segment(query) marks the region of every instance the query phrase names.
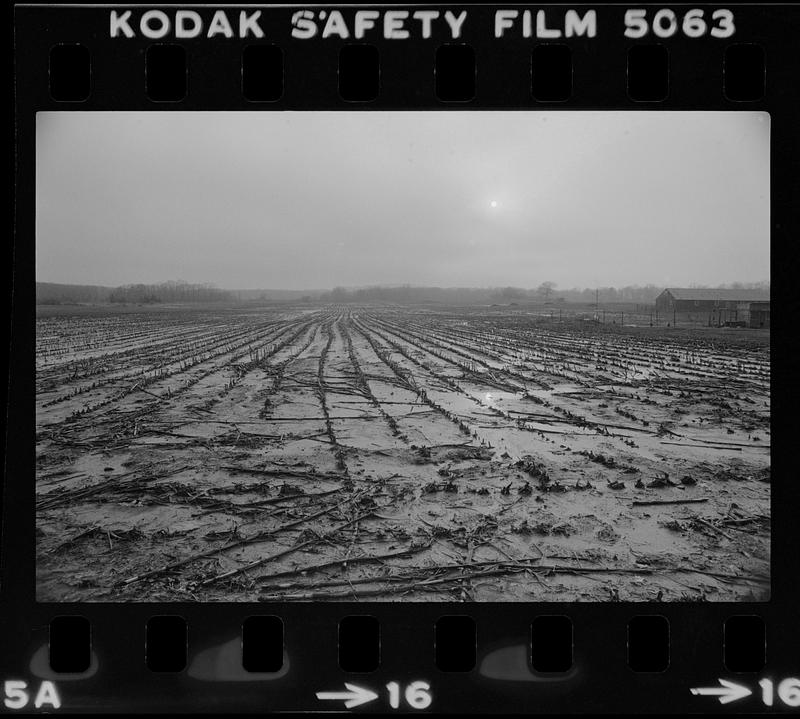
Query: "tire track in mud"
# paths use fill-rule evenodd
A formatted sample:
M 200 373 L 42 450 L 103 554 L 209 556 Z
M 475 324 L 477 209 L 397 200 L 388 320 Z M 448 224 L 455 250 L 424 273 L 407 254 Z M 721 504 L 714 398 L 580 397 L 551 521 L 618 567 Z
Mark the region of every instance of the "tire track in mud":
M 140 366 L 133 370 L 114 370 L 90 384 L 76 387 L 69 393 L 44 402 L 41 406 L 48 407 L 72 399 L 78 396 L 109 385 L 136 380 L 144 386 L 163 379 L 175 376 L 230 350 L 244 346 L 248 340 L 236 344 L 241 338 L 251 338 L 255 330 L 255 340 L 249 340 L 259 342 L 263 336 L 287 327 L 290 323 L 270 321 L 259 325 L 256 329 L 250 328 L 230 332 L 221 336 L 217 333 L 210 345 L 202 346 L 199 340 L 195 339 L 190 346 L 181 348 L 177 353 L 170 353 L 169 361 L 165 362 L 163 356 L 156 364 L 150 358 L 148 366 Z M 125 353 L 125 357 L 119 355 L 115 358 L 117 362 L 125 360 L 129 355 L 136 358 L 140 364 L 148 364 L 148 358 L 152 354 L 150 345 L 141 345 Z M 216 352 L 221 346 L 227 349 L 223 353 Z M 70 377 L 69 382 L 75 381 L 76 377 Z M 48 378 L 42 377 L 42 382 Z
M 54 431 L 68 429 L 73 433 L 82 430 L 88 421 L 93 427 L 105 421 L 123 423 L 144 418 L 161 409 L 164 403 L 172 403 L 198 384 L 217 373 L 223 372 L 238 360 L 252 354 L 254 345 L 257 351 L 272 343 L 286 333 L 291 333 L 292 325 L 288 324 L 265 334 L 260 334 L 256 341 L 251 336 L 232 347 L 227 346 L 223 352 L 204 358 L 196 363 L 186 367 L 167 378 L 159 378 L 156 382 L 140 381 L 119 393 L 111 396 L 88 408 L 76 411 L 68 417 L 58 422 L 39 425 L 42 430 Z M 113 404 L 117 404 L 140 390 L 154 397 L 157 401 L 127 412 L 117 407 L 111 409 L 115 414 L 97 417 L 96 412 Z M 189 377 L 173 391 L 169 385 L 166 390 L 166 394 L 157 395 L 146 388 L 159 389 L 158 384 L 169 379 L 179 379 L 184 376 Z M 250 361 L 250 369 L 258 365 L 258 361 Z M 211 362 L 215 364 L 210 367 L 202 367 Z M 264 355 L 259 354 L 259 360 L 264 359 Z M 243 346 L 248 348 L 242 351 Z
M 81 367 L 90 371 L 94 364 L 130 355 L 140 349 L 142 340 L 147 340 L 154 351 L 167 347 L 177 339 L 193 338 L 200 340 L 218 334 L 219 323 L 205 323 L 198 327 L 196 322 L 179 330 L 173 326 L 167 327 L 165 321 L 159 322 L 151 316 L 141 315 L 131 315 L 137 323 L 148 328 L 135 331 L 121 331 L 117 323 L 113 331 L 102 321 L 88 322 L 89 326 L 82 332 L 80 343 L 76 340 L 70 342 L 68 332 L 64 332 L 72 318 L 61 318 L 57 321 L 37 319 L 36 361 L 42 368 L 53 372 Z M 53 337 L 51 333 L 58 333 L 55 341 L 44 343 L 42 337 Z M 84 353 L 81 357 L 59 358 Z M 86 340 L 87 335 L 93 337 L 92 341 Z
M 190 352 L 195 351 L 205 342 L 223 339 L 232 339 L 252 331 L 252 328 L 236 329 L 227 329 L 228 334 L 220 338 L 220 329 L 224 329 L 225 325 L 217 322 L 210 327 L 207 325 L 201 328 L 191 328 L 179 330 L 160 326 L 128 335 L 124 340 L 116 341 L 110 340 L 110 344 L 102 344 L 103 353 L 67 360 L 60 364 L 50 364 L 44 367 L 48 372 L 71 370 L 73 375 L 81 368 L 90 376 L 97 373 L 93 370 L 102 371 L 102 367 L 95 367 L 117 360 L 125 360 L 134 355 L 141 355 L 143 359 L 154 355 L 159 356 L 174 349 L 176 342 L 186 345 Z M 258 324 L 257 330 L 280 324 L 286 320 L 272 319 Z M 108 351 L 116 345 L 120 345 L 120 349 Z
M 545 443 L 537 451 L 552 454 L 555 450 L 551 445 L 556 443 L 547 438 L 540 430 L 526 426 L 525 421 L 514 417 L 500 409 L 483 404 L 480 400 L 465 390 L 451 378 L 440 374 L 428 364 L 414 357 L 401 345 L 391 340 L 375 328 L 369 328 L 391 348 L 413 364 L 457 394 L 464 397 L 483 411 L 487 411 L 497 419 L 502 419 L 512 424 L 508 426 L 498 426 L 491 429 L 497 434 L 493 439 L 471 414 L 456 410 L 450 410 L 440 406 L 441 412 L 458 426 L 462 433 L 479 441 L 482 447 L 498 448 L 517 432 L 521 436 L 516 446 L 525 446 L 526 452 L 507 451 L 513 447 L 509 444 L 505 454 L 530 455 L 533 450 L 528 448 L 529 440 L 532 436 L 539 442 Z M 449 398 L 449 392 L 442 392 L 445 398 Z
M 400 431 L 396 421 L 384 408 L 373 391 L 367 378 L 362 369 L 353 345 L 353 341 L 347 325 L 353 321 L 349 311 L 344 321 L 340 326 L 340 331 L 345 341 L 348 355 L 356 377 L 356 384 L 388 426 L 393 437 L 399 438 L 404 444 L 409 445 L 408 438 Z
M 507 355 L 490 350 L 484 345 L 475 345 L 475 336 L 482 336 L 487 340 L 487 344 L 497 344 L 497 338 L 492 334 L 476 332 L 459 334 L 456 339 L 450 339 L 442 334 L 454 329 L 444 330 L 439 327 L 432 328 L 428 325 L 412 322 L 401 325 L 396 322 L 392 323 L 385 320 L 377 320 L 386 328 L 392 328 L 400 332 L 406 332 L 417 341 L 422 342 L 422 347 L 430 352 L 428 339 L 430 334 L 432 343 L 447 351 L 463 357 L 470 363 L 480 362 L 493 372 L 499 372 L 525 384 L 532 383 L 544 390 L 552 390 L 551 386 L 537 375 L 542 374 L 576 383 L 581 386 L 590 386 L 579 372 L 571 370 L 560 370 L 547 365 L 548 361 L 555 361 L 553 357 L 548 357 L 548 350 L 539 349 L 537 344 L 536 351 L 540 356 L 541 366 L 532 368 L 533 375 L 527 375 L 509 368 L 519 361 L 521 341 L 501 343 L 511 354 Z M 475 355 L 482 355 L 501 363 L 506 367 L 497 368 L 478 360 Z M 464 352 L 451 346 L 451 342 L 468 348 L 472 354 Z M 487 385 L 492 381 L 481 374 Z M 565 366 L 570 356 L 564 353 Z M 527 352 L 532 352 L 531 348 L 527 346 Z M 529 356 L 526 361 L 531 361 Z
M 550 385 L 539 377 L 528 376 L 510 369 L 517 360 L 518 347 L 516 352 L 509 347 L 511 354 L 504 354 L 488 348 L 486 345 L 493 343 L 494 338 L 486 333 L 457 333 L 452 328 L 444 329 L 438 326 L 434 327 L 416 322 L 391 322 L 385 320 L 377 320 L 385 327 L 408 333 L 418 341 L 432 343 L 443 350 L 464 358 L 467 364 L 457 361 L 458 366 L 469 369 L 476 364 L 482 364 L 491 372 L 500 372 L 516 380 L 534 384 L 545 390 L 552 389 Z M 563 375 L 544 368 L 535 368 L 536 373 L 552 375 L 562 379 Z M 481 356 L 500 363 L 503 367 L 494 367 L 489 363 L 477 358 Z M 480 335 L 488 342 L 480 345 L 474 341 Z M 469 352 L 461 351 L 460 347 L 467 348 Z M 491 378 L 487 378 L 487 384 L 491 384 Z
M 384 323 L 379 325 L 398 338 L 439 359 L 458 367 L 466 379 L 474 376 L 474 383 L 481 384 L 507 391 L 523 393 L 524 398 L 537 404 L 545 406 L 562 415 L 572 423 L 593 428 L 601 434 L 609 434 L 603 424 L 586 418 L 567 409 L 554 402 L 552 393 L 549 401 L 540 398 L 529 391 L 525 385 L 529 382 L 540 385 L 547 391 L 553 391 L 552 387 L 543 382 L 509 370 L 500 368 L 490 368 L 495 371 L 506 374 L 511 377 L 525 383 L 522 387 L 500 383 L 492 376 L 472 371 L 461 362 L 455 361 L 428 347 L 427 342 L 418 336 L 412 334 L 410 338 L 403 330 Z M 592 386 L 583 380 L 576 380 L 572 375 L 558 374 L 561 379 L 567 379 L 581 386 Z M 459 352 L 463 356 L 470 358 L 470 354 Z
M 268 339 L 262 346 L 269 345 L 269 349 L 256 355 L 251 355 L 250 361 L 242 365 L 236 365 L 238 376 L 230 380 L 218 391 L 216 396 L 202 400 L 207 395 L 203 387 L 199 388 L 199 397 L 181 396 L 177 402 L 158 408 L 159 412 L 181 416 L 186 415 L 189 410 L 197 409 L 207 414 L 204 422 L 238 425 L 244 420 L 231 421 L 231 417 L 225 414 L 231 406 L 219 407 L 220 403 L 225 401 L 229 394 L 238 388 L 242 389 L 250 384 L 249 376 L 256 370 L 267 371 L 271 368 L 274 373 L 271 386 L 267 388 L 261 408 L 253 412 L 252 421 L 268 421 L 270 417 L 266 415 L 267 404 L 273 393 L 279 391 L 285 370 L 307 350 L 316 338 L 317 319 L 313 317 L 300 322 L 290 323 L 277 334 Z M 289 356 L 276 365 L 269 366 L 270 360 L 288 351 Z M 211 383 L 209 390 L 215 387 L 213 372 L 202 379 L 208 379 Z M 299 347 L 293 347 L 304 335 L 308 335 Z M 222 373 L 231 363 L 215 370 Z M 278 405 L 270 402 L 273 411 Z M 189 419 L 184 424 L 192 424 L 193 420 Z M 199 405 L 190 404 L 199 401 Z M 242 409 L 237 405 L 236 410 Z
M 586 330 L 583 337 L 570 336 L 567 332 L 538 329 L 536 333 L 544 334 L 550 346 L 546 349 L 537 349 L 543 343 L 533 340 L 536 351 L 557 353 L 566 363 L 576 356 L 591 366 L 597 362 L 624 370 L 625 366 L 623 360 L 627 359 L 629 363 L 644 366 L 651 370 L 657 367 L 678 376 L 684 376 L 705 382 L 711 379 L 722 381 L 730 379 L 741 381 L 742 372 L 736 366 L 736 360 L 715 354 L 714 349 L 703 344 L 679 343 L 660 337 L 654 342 L 643 342 L 632 336 L 599 331 L 595 332 Z M 755 372 L 759 379 L 754 382 L 744 380 L 743 385 L 760 384 L 764 379 L 768 380 L 768 360 Z M 530 338 L 532 330 L 520 330 L 509 343 L 522 339 Z M 705 365 L 707 369 L 698 368 L 688 369 L 681 366 L 681 361 L 696 365 Z M 714 364 L 722 364 L 716 369 Z M 511 330 L 502 330 L 505 334 Z
M 327 400 L 327 392 L 325 382 L 325 365 L 334 337 L 332 328 L 337 319 L 328 319 L 322 326 L 322 332 L 327 335 L 326 343 L 320 355 L 318 364 L 316 393 L 323 412 L 325 423 L 325 432 L 329 440 L 336 462 L 337 469 L 342 472 L 348 484 L 351 481 L 347 464 L 345 451 L 338 442 L 335 433 Z
M 515 385 L 510 383 L 501 383 L 491 375 L 495 372 L 506 375 L 513 380 L 536 385 L 541 389 L 547 390 L 552 389 L 548 384 L 534 377 L 527 377 L 507 368 L 496 368 L 476 358 L 475 354 L 490 356 L 486 350 L 476 350 L 474 355 L 461 350 L 445 346 L 440 342 L 421 337 L 406 329 L 379 319 L 371 318 L 373 322 L 387 331 L 439 359 L 455 366 L 464 371 L 470 371 L 477 376 L 481 377 L 486 384 L 502 390 L 511 391 L 528 392 L 527 387 Z M 472 369 L 477 363 L 485 365 L 487 372 L 479 373 Z M 448 357 L 446 352 L 462 357 L 464 362 Z
M 270 401 L 270 398 L 278 394 L 281 390 L 285 380 L 286 372 L 308 349 L 315 342 L 319 330 L 319 326 L 310 321 L 305 330 L 308 334 L 307 338 L 297 350 L 291 353 L 289 357 L 271 366 L 272 374 L 272 383 L 265 393 L 263 406 L 259 412 L 260 419 L 268 419 L 278 404 Z
M 609 422 L 605 416 L 598 419 L 589 417 L 554 401 L 554 396 L 567 396 L 554 393 L 546 400 L 536 396 L 526 390 L 512 387 L 511 389 L 524 392 L 523 398 L 550 409 L 557 414 L 551 418 L 560 423 L 590 429 L 599 434 L 631 447 L 637 447 L 635 443 L 625 435 L 620 435 L 611 430 L 622 429 L 656 437 L 657 432 L 650 428 L 650 422 L 623 408 L 618 404 L 614 411 L 619 415 L 643 425 L 642 428 Z M 509 389 L 486 378 L 483 374 L 466 372 L 460 362 L 455 361 L 428 347 L 426 342 L 387 323 L 381 323 L 380 326 L 391 335 L 433 357 L 460 368 L 463 375 L 461 379 L 477 384 Z M 518 416 L 489 407 L 493 414 L 505 416 L 509 421 L 516 422 L 517 428 L 540 433 L 542 430 L 525 426 L 526 416 L 530 419 L 537 417 L 538 413 L 515 412 Z M 642 401 L 637 397 L 622 395 L 618 398 L 623 402 Z M 460 388 L 454 379 L 450 386 L 463 392 L 480 403 L 474 396 Z M 441 381 L 449 381 L 429 365 L 424 365 L 428 370 L 434 372 Z M 583 406 L 581 396 L 568 398 Z M 593 387 L 590 383 L 582 382 L 582 386 Z M 413 356 L 409 355 L 410 361 L 418 361 Z M 654 404 L 645 400 L 644 404 Z
M 369 328 L 392 349 L 435 379 L 469 400 L 480 409 L 482 414 L 488 411 L 497 421 L 505 420 L 509 425 L 488 428 L 480 424 L 470 412 L 443 410 L 449 416 L 469 435 L 480 441 L 483 446 L 494 447 L 506 446 L 505 452 L 511 456 L 534 455 L 538 461 L 542 453 L 547 454 L 554 467 L 564 463 L 555 457 L 564 453 L 575 456 L 573 449 L 569 446 L 547 438 L 548 430 L 527 425 L 530 420 L 566 425 L 569 433 L 581 429 L 592 430 L 597 436 L 623 444 L 626 450 L 635 445 L 623 435 L 612 434 L 606 427 L 561 408 L 553 407 L 561 416 L 553 415 L 549 422 L 531 417 L 516 417 L 511 413 L 485 404 L 476 397 L 462 388 L 455 380 L 440 373 L 374 328 Z M 535 438 L 539 444 L 538 450 L 530 446 L 530 437 Z M 584 465 L 596 460 L 590 456 L 588 460 L 575 460 Z M 525 450 L 515 450 L 514 446 Z M 446 391 L 443 397 L 448 398 Z
M 281 336 L 276 342 L 276 336 L 257 346 L 256 353 L 250 352 L 251 360 L 243 364 L 232 364 L 238 374 L 224 388 L 214 403 L 215 404 L 225 397 L 255 370 L 265 370 L 270 359 L 278 355 L 285 349 L 289 348 L 312 327 L 313 321 L 309 320 L 298 325 L 289 324 L 285 329 L 286 336 Z M 313 341 L 313 335 L 300 351 L 300 353 Z M 258 351 L 267 344 L 271 345 L 268 350 L 262 352 Z
M 294 518 L 292 522 L 282 524 L 274 530 L 267 530 L 253 536 L 245 542 L 232 542 L 230 548 L 267 540 L 278 534 L 282 534 L 290 528 L 318 519 L 315 527 L 305 531 L 311 531 L 313 537 L 320 527 L 319 522 L 325 520 L 325 525 L 339 520 L 334 516 L 327 516 L 328 513 L 351 502 L 353 507 L 347 511 L 356 513 L 364 509 L 361 495 L 365 492 L 353 492 L 343 448 L 339 446 L 330 414 L 327 387 L 325 376 L 329 354 L 334 337 L 331 326 L 336 319 L 323 317 L 321 324 L 315 319 L 295 327 L 280 348 L 273 348 L 272 354 L 289 349 L 291 355 L 281 362 L 281 366 L 285 369 L 312 344 L 319 334 L 326 340 L 317 360 L 316 385 L 313 390 L 322 407 L 327 432 L 332 449 L 337 460 L 337 467 L 342 473 L 338 478 L 341 484 L 340 491 L 345 491 L 347 497 L 337 504 L 326 507 L 324 502 L 321 512 L 318 506 L 308 511 L 313 505 L 294 506 L 278 512 L 271 512 L 270 516 L 288 511 L 290 518 Z M 194 487 L 194 482 L 182 485 L 177 497 L 178 501 L 174 503 L 176 507 L 191 510 L 198 498 L 205 497 L 203 490 Z M 215 499 L 205 498 L 200 506 L 206 506 L 207 502 L 214 506 L 218 504 L 231 510 L 238 506 L 225 499 L 225 494 L 214 494 Z M 247 561 L 247 557 L 230 557 L 235 569 L 229 570 L 232 575 L 238 574 L 243 561 Z M 191 555 L 180 560 L 175 564 L 182 567 L 204 557 L 207 553 L 202 553 L 195 558 Z M 122 497 L 117 497 L 112 490 L 108 497 L 98 496 L 97 501 L 117 503 Z M 334 477 L 320 472 L 314 481 L 330 482 Z M 300 346 L 292 349 L 290 344 L 305 334 L 305 339 Z M 169 488 L 162 486 L 159 491 L 173 492 L 178 491 L 178 487 Z M 308 491 L 300 488 L 298 497 L 302 500 L 306 496 L 304 492 Z M 226 550 L 227 544 L 218 550 L 209 550 L 210 554 Z M 287 469 L 287 476 L 291 477 L 299 473 Z M 263 358 L 257 362 L 253 361 L 253 366 L 263 364 Z M 318 473 L 311 471 L 308 476 L 309 480 Z M 142 577 L 150 576 L 150 572 L 143 572 Z M 183 575 L 184 580 L 191 579 L 190 575 Z M 152 499 L 156 505 L 162 503 L 156 499 Z M 187 468 L 179 466 L 178 472 Z M 174 571 L 170 571 L 171 576 L 175 577 Z M 328 531 L 331 536 L 337 533 Z M 332 494 L 328 491 L 322 494 Z M 253 551 L 258 551 L 254 545 Z M 206 421 L 215 422 L 211 419 Z
M 551 409 L 567 418 L 570 424 L 576 423 L 580 427 L 588 427 L 603 435 L 611 437 L 617 436 L 612 432 L 607 429 L 614 426 L 601 420 L 591 419 L 575 412 L 554 401 L 555 396 L 565 397 L 566 396 L 555 392 L 553 388 L 548 386 L 547 389 L 550 393 L 549 399 L 546 400 L 525 390 L 524 398 Z M 590 382 L 582 379 L 577 370 L 571 370 L 567 372 L 544 369 L 543 372 L 555 376 L 586 389 L 593 389 L 599 383 L 595 381 Z M 580 406 L 584 404 L 580 393 L 569 392 L 569 399 Z M 474 373 L 476 382 L 491 385 L 482 374 Z M 611 374 L 604 378 L 600 375 L 604 385 L 617 379 Z M 469 340 L 465 339 L 462 344 L 474 349 Z M 525 374 L 516 373 L 524 382 L 527 378 Z M 417 346 L 424 349 L 424 344 L 420 342 Z M 586 368 L 580 374 L 587 374 Z M 634 422 L 638 419 L 630 415 Z M 507 357 L 503 361 L 509 361 Z M 571 358 L 573 364 L 575 359 Z
M 743 383 L 759 385 L 768 378 L 768 361 L 742 365 L 740 360 L 719 355 L 699 341 L 688 345 L 659 341 L 659 349 L 654 350 L 652 343 L 645 343 L 631 336 L 611 333 L 598 334 L 584 330 L 584 336 L 577 338 L 565 332 L 539 327 L 534 330 L 523 328 L 516 330 L 494 328 L 487 332 L 474 327 L 468 334 L 452 326 L 442 327 L 442 322 L 411 322 L 407 324 L 425 336 L 429 333 L 440 338 L 447 337 L 456 344 L 469 346 L 472 350 L 483 351 L 474 345 L 475 339 L 481 337 L 491 344 L 501 344 L 513 354 L 518 354 L 520 350 L 537 355 L 542 362 L 558 360 L 566 364 L 580 362 L 596 366 L 595 370 L 605 369 L 609 380 L 621 381 L 626 384 L 635 364 L 653 368 L 656 364 L 671 372 L 704 381 L 713 378 L 719 380 L 740 379 L 750 366 L 752 376 L 745 379 Z M 549 369 L 545 366 L 536 370 L 574 379 L 573 375 Z M 674 365 L 675 361 L 706 366 L 705 370 Z M 513 338 L 505 339 L 513 331 Z M 459 322 L 456 317 L 450 321 Z
M 361 467 L 364 459 L 359 448 L 341 443 L 341 422 L 363 423 L 364 417 L 343 418 L 335 416 L 336 396 L 344 392 L 351 395 L 351 387 L 341 379 L 349 380 L 349 374 L 341 363 L 349 361 L 347 318 L 337 314 L 329 314 L 319 318 L 299 352 L 295 351 L 282 363 L 286 368 L 314 342 L 324 342 L 317 356 L 315 384 L 298 380 L 301 387 L 312 390 L 321 408 L 325 426 L 325 435 L 334 455 L 341 485 L 336 492 L 337 498 L 346 497 L 337 506 L 348 504 L 350 508 L 341 510 L 342 519 L 349 519 L 351 536 L 340 532 L 335 525 L 338 520 L 335 516 L 325 516 L 323 525 L 316 525 L 311 536 L 328 537 L 336 544 L 344 543 L 348 548 L 345 556 L 350 556 L 356 546 L 359 551 L 352 555 L 352 563 L 369 562 L 372 556 L 379 558 L 385 555 L 385 540 L 376 541 L 376 531 L 363 525 L 371 516 L 368 510 L 376 505 L 374 499 L 383 487 L 380 482 L 374 483 L 370 476 L 364 482 L 352 472 L 353 461 Z M 364 387 L 360 384 L 358 359 L 354 357 L 355 363 L 350 364 L 357 389 L 363 393 Z M 221 577 L 256 567 L 261 560 L 242 565 L 237 558 L 237 567 Z
M 601 365 L 594 366 L 594 362 L 609 361 L 626 372 L 620 379 L 618 372 L 610 389 L 601 390 L 596 399 L 605 400 L 606 404 L 600 403 L 599 408 L 607 408 L 610 399 L 615 399 L 614 413 L 643 427 L 616 424 L 613 419 L 609 422 L 606 412 L 600 412 L 598 420 L 590 419 L 591 424 L 599 433 L 617 439 L 629 447 L 638 448 L 637 443 L 607 430 L 615 428 L 642 433 L 649 438 L 661 437 L 663 432 L 668 432 L 663 423 L 671 424 L 675 422 L 676 415 L 672 413 L 673 393 L 667 389 L 659 389 L 660 381 L 632 382 L 627 374 L 631 368 L 621 361 L 616 361 L 611 357 L 618 357 L 622 354 L 617 351 L 619 343 L 628 344 L 631 337 L 619 337 L 613 333 L 600 338 L 613 344 L 610 348 L 600 343 L 599 352 L 591 359 L 585 357 L 585 348 L 577 353 L 582 357 L 570 359 L 573 364 L 581 359 L 585 362 L 584 372 L 597 375 Z M 735 407 L 719 398 L 719 388 L 713 387 L 709 390 L 706 382 L 701 390 L 697 390 L 692 384 L 687 382 L 679 396 L 691 398 L 698 403 L 712 405 L 718 415 L 716 420 L 700 414 L 693 421 L 702 436 L 704 427 L 724 426 L 731 421 L 724 416 L 731 417 L 731 412 L 740 419 L 740 431 L 748 431 L 769 422 L 763 410 L 753 410 L 741 404 L 741 399 L 757 405 L 747 397 L 739 397 L 736 393 L 728 391 L 727 396 L 740 404 Z M 649 348 L 647 365 L 655 354 L 663 358 L 665 352 L 678 352 L 679 345 L 670 343 L 663 345 L 656 345 L 657 349 Z M 691 348 L 681 347 L 682 356 L 675 355 L 671 358 L 676 361 L 699 361 Z M 580 393 L 569 392 L 568 396 L 569 402 L 577 402 L 584 408 L 585 397 Z M 660 403 L 647 396 L 653 392 L 665 395 L 669 398 L 666 403 Z M 538 400 L 547 406 L 552 406 L 556 411 L 563 412 L 563 408 L 546 401 Z M 661 413 L 661 418 L 651 416 L 656 406 Z M 589 407 L 590 414 L 597 416 L 592 403 Z M 579 341 L 573 338 L 567 344 L 573 346 Z M 625 406 L 636 405 L 634 413 Z M 643 390 L 645 394 L 642 398 L 638 393 Z M 681 415 L 692 414 L 690 409 Z
M 354 325 L 368 342 L 378 358 L 388 367 L 409 391 L 413 391 L 420 401 L 428 406 L 438 414 L 457 426 L 462 435 L 471 436 L 472 434 L 468 426 L 451 412 L 430 398 L 426 389 L 420 386 L 412 372 L 408 372 L 392 359 L 389 354 L 380 348 L 370 334 L 370 331 L 389 345 L 389 343 L 378 331 L 354 321 Z
M 285 325 L 277 328 L 273 327 L 264 330 L 254 339 L 250 334 L 240 334 L 235 345 L 223 342 L 215 344 L 201 359 L 194 355 L 194 361 L 187 363 L 181 360 L 174 370 L 149 378 L 136 372 L 125 379 L 126 382 L 134 380 L 133 385 L 110 395 L 91 405 L 86 405 L 62 420 L 45 424 L 39 423 L 40 428 L 57 427 L 93 415 L 99 410 L 120 402 L 138 391 L 153 395 L 161 401 L 168 400 L 183 393 L 206 377 L 221 369 L 217 364 L 230 354 L 229 364 L 250 354 L 254 344 L 258 350 L 273 341 L 283 333 L 287 332 L 291 325 Z M 169 380 L 178 381 L 185 376 L 190 377 L 174 391 L 168 386 L 166 396 L 159 396 L 146 388 L 158 389 L 159 384 Z M 64 396 L 52 404 L 73 400 L 84 392 L 79 392 Z M 212 367 L 201 369 L 210 362 L 218 363 Z M 119 382 L 119 378 L 114 378 L 109 384 Z M 87 391 L 94 391 L 96 387 L 88 386 Z M 249 348 L 245 351 L 239 351 L 245 346 Z M 215 353 L 220 347 L 225 349 Z
M 398 343 L 391 340 L 373 327 L 375 333 L 409 361 L 419 366 L 436 379 L 454 391 L 467 398 L 482 409 L 513 423 L 518 430 L 542 435 L 541 430 L 527 427 L 526 420 L 513 416 L 508 412 L 484 403 L 472 394 L 461 387 L 456 380 L 433 369 L 430 365 L 415 357 Z M 610 437 L 614 436 L 602 425 L 572 412 L 549 401 L 546 405 L 562 416 L 553 415 L 551 419 L 555 421 L 572 427 L 592 429 L 599 434 Z M 387 329 L 388 333 L 435 357 L 439 357 L 427 349 L 420 343 L 412 342 L 399 333 Z M 524 390 L 518 390 L 524 392 L 524 397 L 533 401 L 538 404 L 546 404 L 530 395 Z M 478 436 L 478 431 L 474 429 L 470 432 Z M 460 365 L 451 360 L 444 359 L 452 364 Z

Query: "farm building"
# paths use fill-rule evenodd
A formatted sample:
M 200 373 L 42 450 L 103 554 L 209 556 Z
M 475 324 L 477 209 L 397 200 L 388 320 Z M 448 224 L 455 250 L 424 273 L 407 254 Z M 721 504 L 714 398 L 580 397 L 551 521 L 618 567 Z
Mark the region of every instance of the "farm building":
M 758 328 L 770 328 L 770 294 L 767 290 L 670 288 L 666 288 L 656 299 L 656 311 L 666 317 L 680 315 L 682 319 L 701 320 L 712 326 L 742 326 Z

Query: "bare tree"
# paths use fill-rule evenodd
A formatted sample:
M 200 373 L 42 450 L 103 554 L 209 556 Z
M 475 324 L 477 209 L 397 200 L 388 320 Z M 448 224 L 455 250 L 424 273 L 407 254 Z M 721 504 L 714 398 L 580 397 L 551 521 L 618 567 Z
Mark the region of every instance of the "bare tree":
M 549 301 L 551 295 L 557 284 L 551 281 L 550 281 L 546 281 L 541 283 L 537 289 L 537 292 L 544 297 L 545 301 Z

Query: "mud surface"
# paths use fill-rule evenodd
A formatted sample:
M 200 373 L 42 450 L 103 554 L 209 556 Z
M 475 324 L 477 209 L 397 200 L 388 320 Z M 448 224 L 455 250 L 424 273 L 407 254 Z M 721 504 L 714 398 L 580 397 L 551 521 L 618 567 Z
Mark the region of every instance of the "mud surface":
M 426 308 L 280 305 L 256 308 L 172 309 L 116 312 L 107 308 L 55 313 L 37 319 L 37 572 L 39 601 L 334 600 L 423 601 L 710 601 L 763 600 L 769 597 L 770 416 L 769 333 L 749 330 L 638 328 L 549 320 L 506 308 Z

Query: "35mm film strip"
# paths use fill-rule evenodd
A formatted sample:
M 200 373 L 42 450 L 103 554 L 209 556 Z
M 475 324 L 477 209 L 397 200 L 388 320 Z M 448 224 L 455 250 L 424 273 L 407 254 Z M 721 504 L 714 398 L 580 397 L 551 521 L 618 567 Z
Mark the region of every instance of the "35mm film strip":
M 235 711 L 526 712 L 793 712 L 800 706 L 797 563 L 793 552 L 799 497 L 793 470 L 797 207 L 797 7 L 790 5 L 494 5 L 15 5 L 16 106 L 12 332 L 0 575 L 0 676 L 3 712 Z

